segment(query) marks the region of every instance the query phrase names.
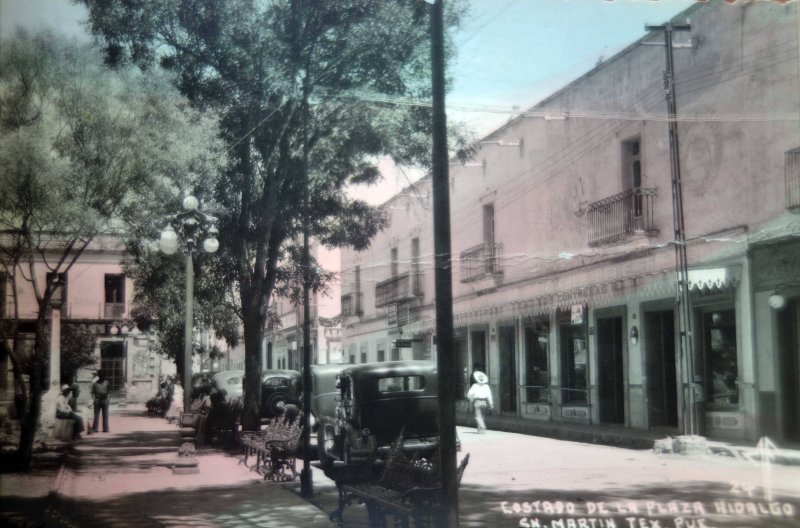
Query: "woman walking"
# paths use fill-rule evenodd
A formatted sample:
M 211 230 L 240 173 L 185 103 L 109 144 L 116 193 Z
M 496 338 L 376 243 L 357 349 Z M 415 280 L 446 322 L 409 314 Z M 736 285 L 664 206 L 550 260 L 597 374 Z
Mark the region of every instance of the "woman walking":
M 97 434 L 98 428 L 99 416 L 102 410 L 103 420 L 103 432 L 109 432 L 109 383 L 102 371 L 97 373 L 97 378 L 92 385 L 91 392 L 94 402 L 94 409 L 93 432 Z

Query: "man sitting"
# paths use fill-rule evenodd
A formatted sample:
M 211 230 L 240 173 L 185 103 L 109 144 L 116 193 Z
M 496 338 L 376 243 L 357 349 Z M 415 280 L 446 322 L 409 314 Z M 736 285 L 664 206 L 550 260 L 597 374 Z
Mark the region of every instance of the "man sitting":
M 74 420 L 73 436 L 73 440 L 77 440 L 81 439 L 81 433 L 83 430 L 84 424 L 83 419 L 79 414 L 75 413 L 69 404 L 69 400 L 72 390 L 70 386 L 66 384 L 62 386 L 62 391 L 56 400 L 56 417 L 60 419 L 70 419 Z

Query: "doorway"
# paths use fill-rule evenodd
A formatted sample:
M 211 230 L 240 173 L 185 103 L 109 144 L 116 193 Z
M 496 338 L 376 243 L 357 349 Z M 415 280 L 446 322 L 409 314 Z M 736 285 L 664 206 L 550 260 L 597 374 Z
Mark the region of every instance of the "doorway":
M 644 332 L 645 336 L 644 347 L 647 388 L 648 419 L 650 427 L 678 427 L 678 391 L 675 343 L 675 321 L 673 310 L 650 311 L 644 314 Z
M 125 359 L 123 342 L 118 341 L 114 342 L 105 342 L 101 344 L 101 369 L 109 382 L 109 391 L 119 391 L 124 385 L 125 381 L 124 377 L 125 371 Z
M 624 423 L 625 417 L 624 386 L 625 382 L 623 360 L 623 316 L 597 318 L 598 370 L 599 417 L 601 423 Z
M 793 443 L 800 442 L 800 299 L 795 298 L 790 300 L 783 309 L 778 312 L 778 331 L 780 347 L 780 385 L 782 414 L 781 419 L 784 440 Z
M 499 336 L 499 353 L 500 357 L 499 382 L 500 408 L 501 412 L 516 412 L 517 407 L 516 402 L 517 401 L 516 394 L 517 388 L 515 363 L 516 365 L 515 328 L 506 326 L 498 328 Z

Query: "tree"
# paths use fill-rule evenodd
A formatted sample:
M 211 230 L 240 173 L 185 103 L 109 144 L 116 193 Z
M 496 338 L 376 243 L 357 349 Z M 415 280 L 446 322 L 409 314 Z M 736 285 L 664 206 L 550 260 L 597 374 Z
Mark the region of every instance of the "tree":
M 31 35 L 21 32 L 0 45 L 0 189 L 0 229 L 2 236 L 0 263 L 7 279 L 12 306 L 0 327 L 0 339 L 11 352 L 16 384 L 19 388 L 28 374 L 27 401 L 22 405 L 20 446 L 17 453 L 23 466 L 29 466 L 40 412 L 48 356 L 47 314 L 62 277 L 98 237 L 119 237 L 131 226 L 146 224 L 162 214 L 165 197 L 175 196 L 167 206 L 177 203 L 175 189 L 190 185 L 196 175 L 214 176 L 225 156 L 218 140 L 215 118 L 193 111 L 162 72 L 144 73 L 133 68 L 107 71 L 98 50 L 44 34 Z M 20 310 L 23 287 L 35 296 L 35 319 L 29 322 L 35 336 L 32 352 L 27 355 L 18 331 L 24 315 Z
M 430 148 L 430 107 L 412 102 L 429 99 L 429 44 L 426 3 L 418 0 L 338 0 L 334 3 L 309 0 L 229 0 L 118 2 L 103 0 L 78 0 L 89 8 L 92 32 L 105 44 L 107 62 L 117 65 L 133 62 L 144 68 L 162 67 L 175 72 L 179 88 L 198 109 L 218 111 L 232 163 L 215 187 L 223 243 L 216 273 L 234 284 L 242 321 L 245 350 L 245 405 L 242 423 L 247 430 L 259 428 L 261 349 L 270 298 L 304 228 L 309 235 L 328 245 L 364 248 L 386 221 L 380 210 L 347 198 L 341 189 L 350 182 L 375 182 L 379 175 L 374 161 L 387 154 L 401 164 L 428 165 Z M 449 25 L 457 25 L 460 14 L 460 2 L 450 2 Z M 300 270 L 317 270 L 309 262 L 299 261 Z M 303 280 L 320 281 L 304 273 Z
M 60 375 L 62 383 L 72 384 L 75 380 L 75 377 L 80 369 L 91 366 L 95 364 L 95 359 L 94 352 L 97 340 L 96 335 L 90 328 L 85 325 L 68 324 L 62 328 L 61 341 Z

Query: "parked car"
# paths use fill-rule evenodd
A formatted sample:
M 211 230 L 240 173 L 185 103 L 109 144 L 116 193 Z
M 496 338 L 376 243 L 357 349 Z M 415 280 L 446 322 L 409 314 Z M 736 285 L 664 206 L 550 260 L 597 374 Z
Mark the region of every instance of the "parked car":
M 286 404 L 292 404 L 302 407 L 302 394 L 301 373 L 294 370 L 267 370 L 262 372 L 261 403 L 261 416 L 265 418 L 271 418 L 281 415 Z
M 401 449 L 423 456 L 429 455 L 435 451 L 438 445 L 438 381 L 436 364 L 432 362 L 404 361 L 400 362 L 388 362 L 347 366 L 338 376 L 338 399 L 332 413 L 330 409 L 330 398 L 325 398 L 332 372 L 321 372 L 315 386 L 314 404 L 318 413 L 317 442 L 320 462 L 325 468 L 337 460 L 349 463 L 355 458 L 353 453 L 375 448 L 381 453 L 385 453 L 402 432 L 403 444 Z
M 311 378 L 312 382 L 311 393 L 311 410 L 312 414 L 315 418 L 325 416 L 331 417 L 335 415 L 337 405 L 340 400 L 339 377 L 343 370 L 352 366 L 349 364 L 325 364 L 311 366 Z
M 243 393 L 243 384 L 244 370 L 232 370 L 216 373 L 212 378 L 212 389 L 216 390 L 217 397 L 223 399 L 226 403 L 234 399 L 242 399 Z

